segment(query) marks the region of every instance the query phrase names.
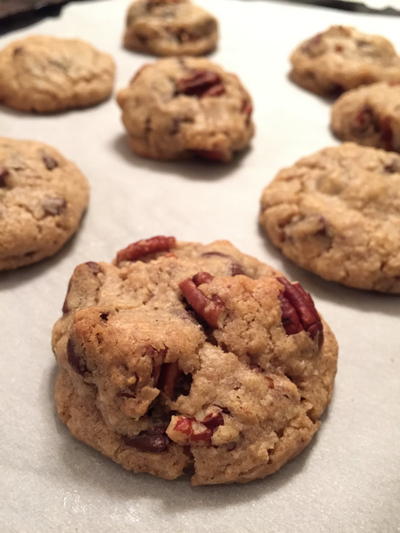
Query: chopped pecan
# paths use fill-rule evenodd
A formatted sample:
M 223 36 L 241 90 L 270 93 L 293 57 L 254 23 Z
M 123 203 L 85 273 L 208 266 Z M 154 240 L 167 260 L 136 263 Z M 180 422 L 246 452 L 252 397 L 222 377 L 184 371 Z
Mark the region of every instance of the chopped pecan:
M 99 264 L 95 262 L 91 261 L 89 261 L 85 263 L 86 265 L 93 274 L 96 275 L 101 272 L 102 272 Z
M 217 150 L 209 150 L 197 149 L 191 151 L 193 155 L 203 159 L 206 159 L 212 161 L 226 161 L 227 158 L 224 152 Z
M 160 376 L 158 382 L 157 387 L 164 392 L 167 397 L 173 400 L 174 398 L 175 385 L 177 381 L 179 375 L 181 371 L 180 370 L 177 361 L 172 363 L 166 363 L 161 366 Z
M 321 320 L 311 297 L 303 288 L 299 283 L 290 283 L 285 277 L 279 277 L 278 280 L 284 287 L 284 291 L 278 295 L 281 303 L 282 319 L 282 324 L 287 334 L 291 335 L 299 332 L 305 330 L 312 339 L 316 338 L 320 346 L 322 344 L 323 336 L 323 328 Z
M 196 286 L 198 286 L 204 283 L 208 283 L 212 281 L 213 277 L 210 273 L 206 272 L 198 272 L 198 273 L 194 275 L 192 279 Z
M 379 129 L 379 125 L 376 117 L 371 107 L 365 104 L 358 112 L 355 116 L 353 123 L 353 129 L 356 130 L 358 134 L 362 134 L 372 130 L 373 132 L 377 132 Z
M 381 140 L 385 149 L 390 151 L 393 150 L 393 143 L 392 145 L 393 138 L 393 134 L 390 117 L 387 116 L 382 118 L 380 122 Z
M 191 418 L 183 416 L 177 416 L 178 419 L 173 430 L 182 433 L 187 436 L 188 442 L 205 441 L 210 441 L 213 433 L 214 432 L 203 424 L 198 422 L 195 418 Z
M 214 432 L 218 426 L 223 425 L 224 425 L 224 419 L 221 411 L 216 413 L 212 413 L 206 416 L 201 422 L 201 423 Z
M 43 162 L 48 170 L 52 170 L 57 167 L 59 166 L 57 161 L 52 157 L 48 155 L 44 154 L 42 157 Z
M 231 275 L 233 276 L 242 275 L 246 275 L 246 274 L 241 265 L 235 262 L 232 262 L 231 267 Z
M 65 208 L 67 204 L 65 199 L 60 197 L 47 197 L 43 199 L 42 206 L 45 213 L 54 216 L 61 214 L 61 213 Z
M 165 427 L 157 427 L 151 429 L 140 432 L 139 434 L 133 437 L 124 436 L 124 441 L 126 445 L 134 447 L 143 452 L 160 453 L 167 449 L 170 441 L 168 437 L 165 433 Z
M 205 70 L 193 70 L 189 76 L 179 79 L 176 83 L 176 90 L 177 94 L 183 94 L 191 96 L 195 96 L 200 98 L 208 96 L 219 96 L 226 92 L 220 76 L 216 72 Z
M 0 187 L 5 187 L 6 185 L 6 179 L 9 174 L 9 171 L 4 167 L 0 166 Z
M 160 378 L 160 374 L 162 366 L 165 356 L 167 352 L 167 348 L 161 350 L 157 350 L 157 349 L 150 345 L 145 349 L 144 354 L 148 356 L 152 359 L 153 364 L 153 368 L 152 375 L 154 382 L 158 388 L 158 383 Z
M 156 236 L 151 238 L 137 241 L 129 245 L 117 253 L 116 262 L 118 264 L 123 261 L 135 261 L 147 255 L 159 252 L 167 252 L 172 248 L 176 246 L 176 240 L 174 237 Z
M 73 342 L 71 338 L 69 338 L 67 344 L 67 356 L 68 362 L 74 371 L 79 374 L 83 376 L 85 374 L 89 372 L 85 361 L 83 357 L 76 353 L 75 347 Z
M 192 279 L 187 279 L 181 282 L 179 285 L 185 299 L 198 315 L 204 319 L 211 327 L 218 328 L 218 320 L 224 308 L 224 304 L 219 296 L 215 295 L 209 298 L 203 294 L 194 281 L 196 277 L 195 275 Z M 204 277 L 204 273 L 198 273 Z

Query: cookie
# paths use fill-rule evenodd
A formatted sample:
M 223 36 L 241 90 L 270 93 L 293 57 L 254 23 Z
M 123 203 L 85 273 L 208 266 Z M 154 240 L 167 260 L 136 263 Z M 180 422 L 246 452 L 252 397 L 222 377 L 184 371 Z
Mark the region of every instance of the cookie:
M 131 81 L 129 86 L 118 93 L 117 99 L 122 111 L 122 120 L 128 132 L 132 150 L 140 156 L 163 160 L 169 160 L 197 156 L 217 161 L 229 162 L 235 153 L 247 147 L 255 131 L 251 120 L 252 108 L 252 99 L 236 75 L 225 72 L 222 68 L 205 59 L 185 57 L 162 59 L 141 68 Z
M 207 245 L 179 242 L 172 237 L 158 236 L 132 244 L 118 253 L 113 264 L 90 262 L 79 265 L 72 276 L 60 318 L 53 328 L 53 348 L 59 367 L 55 396 L 58 414 L 74 436 L 130 470 L 173 479 L 191 471 L 193 485 L 250 481 L 271 474 L 304 449 L 320 426 L 320 418 L 330 400 L 336 371 L 337 345 L 333 334 L 316 310 L 309 294 L 297 283 L 292 283 L 268 266 L 240 252 L 227 241 L 217 241 Z
M 346 92 L 333 104 L 331 116 L 331 128 L 334 134 L 339 138 L 346 141 L 352 141 L 362 145 L 377 147 L 392 151 L 400 152 L 400 85 L 390 85 L 383 82 L 359 88 Z
M 218 22 L 210 13 L 186 0 L 135 0 L 128 10 L 124 40 L 124 46 L 129 49 L 159 56 L 204 55 L 215 49 L 218 39 Z
M 291 55 L 292 70 L 290 76 L 293 81 L 302 87 L 317 94 L 327 96 L 336 96 L 342 92 L 359 86 L 381 81 L 400 82 L 400 59 L 391 43 L 382 36 L 365 34 L 351 27 L 341 26 L 332 26 L 324 32 L 318 34 L 300 44 Z
M 400 155 L 373 148 L 362 147 L 352 143 L 346 143 L 339 146 L 324 149 L 300 160 L 291 167 L 281 170 L 262 195 L 260 222 L 266 233 L 274 245 L 281 249 L 284 255 L 302 267 L 315 273 L 324 278 L 357 288 L 400 294 Z
M 0 138 L 0 270 L 12 269 L 33 263 L 56 253 L 76 231 L 88 203 L 88 185 L 85 178 L 74 164 L 63 157 L 57 150 L 43 143 Z
M 62 39 L 50 36 L 38 36 L 27 37 L 13 42 L 0 51 L 0 102 L 9 107 L 22 111 L 53 112 L 86 107 L 96 104 L 106 99 L 111 95 L 115 71 L 114 62 L 110 55 L 100 52 L 88 43 L 77 39 Z

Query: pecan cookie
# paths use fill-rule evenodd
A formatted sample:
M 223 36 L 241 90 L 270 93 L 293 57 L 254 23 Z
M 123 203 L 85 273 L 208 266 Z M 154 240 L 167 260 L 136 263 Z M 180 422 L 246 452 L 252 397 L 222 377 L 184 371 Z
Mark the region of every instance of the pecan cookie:
M 85 178 L 74 164 L 67 160 L 55 149 L 43 143 L 0 138 L 0 270 L 11 269 L 36 262 L 57 252 L 76 231 L 88 202 L 88 185 Z
M 389 81 L 400 82 L 400 59 L 391 43 L 383 37 L 376 35 L 363 34 L 354 28 L 342 26 L 332 26 L 324 32 L 318 34 L 300 44 L 292 54 L 290 59 L 292 64 L 291 79 L 296 83 L 306 89 L 321 95 L 335 96 L 343 91 L 363 85 L 381 81 Z
M 136 73 L 129 86 L 118 93 L 117 99 L 122 111 L 122 120 L 129 134 L 131 149 L 139 155 L 150 158 L 170 160 L 193 156 L 197 156 L 213 160 L 226 162 L 231 160 L 235 152 L 246 148 L 254 132 L 254 127 L 251 120 L 252 106 L 251 98 L 236 75 L 225 72 L 222 68 L 205 59 L 184 57 L 163 59 L 143 67 Z
M 391 85 L 383 82 L 359 88 L 346 92 L 333 104 L 331 118 L 331 128 L 335 135 L 343 140 L 353 141 L 363 145 L 372 146 L 392 151 L 400 151 L 400 85 Z
M 126 48 L 159 56 L 204 55 L 215 49 L 218 38 L 218 22 L 210 13 L 186 0 L 135 0 L 128 10 L 124 40 L 124 44 Z
M 336 369 L 337 345 L 333 334 L 316 310 L 309 294 L 297 283 L 292 283 L 268 266 L 240 252 L 227 241 L 217 241 L 207 245 L 178 242 L 172 237 L 160 236 L 134 243 L 119 252 L 112 264 L 91 262 L 79 265 L 72 276 L 60 318 L 53 328 L 53 348 L 59 367 L 55 396 L 58 414 L 75 437 L 98 450 L 129 470 L 150 473 L 170 480 L 191 471 L 194 485 L 250 481 L 271 474 L 304 449 L 320 426 L 320 417 L 330 401 Z
M 362 147 L 352 143 L 346 143 L 340 146 L 327 148 L 301 160 L 291 167 L 281 170 L 262 195 L 260 222 L 272 242 L 289 258 L 299 265 L 325 278 L 356 288 L 400 294 L 400 158 L 398 154 L 372 148 Z
M 9 107 L 24 111 L 53 112 L 90 106 L 99 103 L 111 95 L 114 79 L 115 67 L 113 59 L 107 54 L 100 52 L 88 43 L 77 39 L 62 39 L 50 36 L 38 36 L 27 37 L 13 42 L 0 51 L 0 102 Z

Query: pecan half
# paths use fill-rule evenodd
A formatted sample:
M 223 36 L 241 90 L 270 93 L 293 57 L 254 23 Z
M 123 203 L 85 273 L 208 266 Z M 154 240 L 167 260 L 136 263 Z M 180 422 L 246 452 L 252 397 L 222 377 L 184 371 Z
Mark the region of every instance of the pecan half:
M 219 96 L 226 92 L 220 76 L 216 72 L 205 70 L 193 70 L 189 76 L 179 79 L 176 83 L 176 93 L 199 97 L 200 98 L 207 96 Z
M 321 320 L 311 297 L 303 288 L 299 283 L 290 283 L 285 277 L 278 277 L 278 281 L 283 285 L 284 289 L 282 293 L 280 293 L 279 298 L 281 303 L 282 319 L 282 323 L 285 330 L 288 335 L 296 334 L 304 329 L 312 339 L 317 338 L 318 344 L 321 345 L 323 340 L 323 328 Z
M 156 427 L 151 429 L 140 432 L 139 434 L 133 437 L 124 437 L 124 441 L 126 445 L 134 447 L 139 450 L 145 452 L 160 453 L 166 450 L 170 441 L 168 437 L 165 433 L 165 427 Z
M 202 293 L 195 282 L 196 276 L 200 276 L 200 279 L 204 280 L 206 273 L 210 277 L 208 283 L 213 277 L 207 273 L 202 272 L 197 274 L 191 279 L 189 278 L 181 282 L 179 285 L 184 297 L 188 303 L 200 317 L 202 317 L 211 327 L 218 328 L 218 320 L 225 306 L 223 302 L 219 296 L 215 295 L 211 298 L 209 298 Z
M 48 170 L 52 170 L 57 167 L 59 166 L 57 161 L 52 157 L 45 154 L 42 157 L 43 162 Z
M 5 187 L 6 185 L 6 179 L 9 174 L 9 171 L 4 167 L 0 166 L 0 187 Z
M 167 252 L 172 248 L 176 246 L 176 241 L 175 237 L 156 236 L 151 238 L 137 241 L 129 245 L 117 253 L 116 260 L 117 265 L 123 261 L 135 261 L 147 255 L 163 251 Z

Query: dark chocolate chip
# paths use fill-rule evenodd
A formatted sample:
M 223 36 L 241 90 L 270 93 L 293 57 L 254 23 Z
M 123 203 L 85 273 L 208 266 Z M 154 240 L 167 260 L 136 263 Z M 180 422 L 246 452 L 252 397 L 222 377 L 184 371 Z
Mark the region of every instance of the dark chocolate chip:
M 133 437 L 124 437 L 124 441 L 126 445 L 134 447 L 139 450 L 145 452 L 156 453 L 160 453 L 166 450 L 168 446 L 169 442 L 169 438 L 165 433 L 165 429 L 162 427 L 156 427 L 154 428 L 140 432 L 139 434 Z
M 57 167 L 59 166 L 57 161 L 53 158 L 52 157 L 45 154 L 42 157 L 42 159 L 45 165 L 48 170 L 52 170 Z
M 5 187 L 6 185 L 6 179 L 9 174 L 9 171 L 4 167 L 0 166 L 0 187 Z

